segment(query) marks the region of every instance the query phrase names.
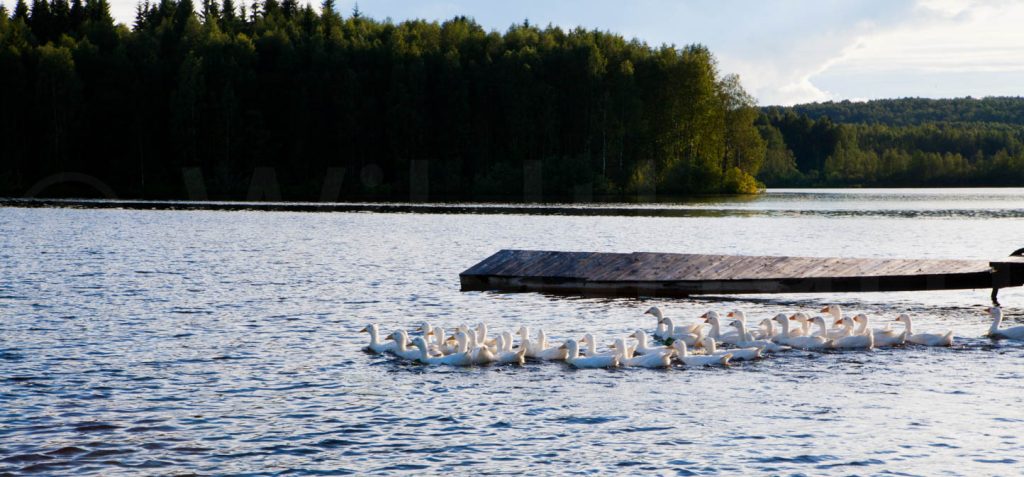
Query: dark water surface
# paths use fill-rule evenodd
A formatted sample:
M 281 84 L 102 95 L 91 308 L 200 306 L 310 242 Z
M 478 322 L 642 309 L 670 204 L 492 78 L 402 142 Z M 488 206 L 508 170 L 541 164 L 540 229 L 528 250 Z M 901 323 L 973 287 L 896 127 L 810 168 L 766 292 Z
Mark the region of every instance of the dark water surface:
M 457 273 L 501 248 L 929 258 L 999 258 L 1024 245 L 1024 190 L 774 192 L 749 202 L 707 202 L 683 207 L 777 211 L 775 215 L 647 217 L 100 210 L 0 208 L 0 473 L 53 475 L 186 474 L 285 474 L 310 475 L 424 473 L 593 474 L 1020 475 L 1024 462 L 1024 344 L 985 340 L 988 290 L 715 298 L 686 300 L 574 299 L 531 294 L 460 293 Z M 876 322 L 909 310 L 919 331 L 956 330 L 957 346 L 951 349 L 909 348 L 839 353 L 789 353 L 731 369 L 574 371 L 555 363 L 452 369 L 427 368 L 361 352 L 367 336 L 356 331 L 374 321 L 386 330 L 427 322 L 448 326 L 485 321 L 498 331 L 524 324 L 545 329 L 556 341 L 593 331 L 607 341 L 654 323 L 640 313 L 651 304 L 664 305 L 671 315 L 688 320 L 709 309 L 743 308 L 752 321 L 782 311 L 811 310 L 833 301 L 850 311 L 871 313 Z M 1010 324 L 1019 324 L 1022 290 L 1001 291 Z

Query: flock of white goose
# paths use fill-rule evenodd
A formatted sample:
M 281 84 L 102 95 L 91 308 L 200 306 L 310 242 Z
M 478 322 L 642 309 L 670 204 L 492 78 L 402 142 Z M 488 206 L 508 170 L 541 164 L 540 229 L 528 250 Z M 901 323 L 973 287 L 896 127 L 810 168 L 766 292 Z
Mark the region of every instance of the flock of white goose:
M 546 361 L 564 361 L 577 368 L 641 367 L 646 368 L 664 368 L 678 362 L 685 366 L 728 366 L 731 361 L 761 359 L 765 354 L 793 349 L 810 350 L 838 349 L 859 350 L 903 345 L 907 343 L 926 346 L 952 346 L 953 331 L 942 333 L 916 333 L 910 315 L 900 314 L 895 321 L 903 324 L 901 332 L 891 327 L 871 328 L 867 315 L 844 316 L 840 305 L 829 305 L 820 310 L 830 318 L 798 312 L 791 315 L 781 314 L 760 321 L 755 329 L 748 329 L 744 311 L 728 312 L 726 321 L 716 311 L 708 311 L 693 323 L 679 323 L 663 314 L 659 307 L 652 307 L 645 312 L 658 320 L 651 336 L 641 328 L 627 338 L 616 338 L 607 351 L 598 351 L 596 337 L 588 332 L 579 340 L 570 339 L 559 345 L 551 344 L 542 329 L 532 336 L 529 327 L 521 326 L 515 335 L 508 331 L 489 337 L 487 323 L 481 323 L 474 329 L 460 324 L 450 336 L 444 328 L 423 323 L 411 334 L 405 330 L 394 331 L 382 341 L 378 325 L 372 324 L 360 331 L 370 333 L 370 343 L 365 349 L 377 353 L 389 353 L 404 359 L 428 365 L 468 366 L 495 363 L 523 364 L 527 359 Z M 999 307 L 986 308 L 993 321 L 987 336 L 996 339 L 1024 340 L 1024 326 L 1001 329 L 1002 312 Z

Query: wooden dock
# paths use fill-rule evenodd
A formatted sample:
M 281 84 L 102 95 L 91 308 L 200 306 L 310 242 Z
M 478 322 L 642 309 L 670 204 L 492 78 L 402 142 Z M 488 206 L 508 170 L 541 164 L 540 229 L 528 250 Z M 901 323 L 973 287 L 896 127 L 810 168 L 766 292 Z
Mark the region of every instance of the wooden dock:
M 966 260 L 879 259 L 682 254 L 666 253 L 610 253 L 510 250 L 501 250 L 460 274 L 462 291 L 493 290 L 511 292 L 540 292 L 565 295 L 679 297 L 706 294 L 746 294 L 905 291 L 963 289 L 993 289 L 993 301 L 998 289 L 1024 285 L 1024 257 L 1014 256 L 995 261 Z

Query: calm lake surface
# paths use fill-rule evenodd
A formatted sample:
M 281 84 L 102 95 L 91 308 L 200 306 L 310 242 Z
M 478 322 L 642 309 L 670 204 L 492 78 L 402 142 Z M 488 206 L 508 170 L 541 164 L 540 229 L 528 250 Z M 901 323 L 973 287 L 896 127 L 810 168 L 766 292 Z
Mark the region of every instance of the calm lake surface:
M 670 206 L 702 213 L 681 217 L 240 212 L 0 208 L 0 474 L 34 471 L 42 475 L 196 474 L 305 475 L 425 473 L 537 474 L 1020 475 L 1024 462 L 1024 344 L 985 340 L 989 290 L 733 297 L 669 300 L 577 299 L 530 294 L 460 293 L 458 273 L 501 248 L 872 257 L 995 259 L 1024 246 L 1024 189 L 890 190 L 772 191 L 754 200 L 713 200 Z M 813 311 L 830 302 L 871 315 L 876 326 L 902 312 L 914 314 L 916 332 L 956 330 L 953 349 L 912 347 L 865 352 L 787 353 L 729 369 L 574 371 L 555 363 L 451 369 L 427 368 L 360 351 L 368 336 L 357 332 L 371 322 L 388 331 L 426 321 L 448 327 L 485 321 L 495 330 L 542 326 L 555 341 L 595 332 L 603 342 L 655 324 L 643 311 L 654 303 L 687 322 L 707 310 L 744 309 L 752 322 L 779 312 Z M 1012 289 L 1000 292 L 1010 325 L 1021 324 L 1024 291 Z

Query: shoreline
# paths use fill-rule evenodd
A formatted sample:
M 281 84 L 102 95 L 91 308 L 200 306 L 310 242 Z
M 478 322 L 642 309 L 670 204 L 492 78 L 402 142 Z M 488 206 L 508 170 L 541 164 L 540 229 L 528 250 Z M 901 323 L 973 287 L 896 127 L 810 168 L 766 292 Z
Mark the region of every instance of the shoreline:
M 755 208 L 735 206 L 748 201 L 737 199 L 731 202 L 727 199 L 737 196 L 717 196 L 685 203 L 612 203 L 590 202 L 568 203 L 454 203 L 432 202 L 428 203 L 404 202 L 269 202 L 103 199 L 78 199 L 0 198 L 0 207 L 21 208 L 104 209 L 171 211 L 193 211 L 339 213 L 417 214 L 440 215 L 538 215 L 561 216 L 687 217 L 739 217 L 858 216 L 862 217 L 898 215 L 902 217 L 943 218 L 974 217 L 984 211 L 977 209 L 904 210 L 877 209 L 811 208 L 787 207 Z M 839 190 L 778 189 L 780 195 L 832 193 L 837 194 L 864 194 L 865 189 Z M 994 218 L 1024 218 L 1024 209 L 986 210 Z M 927 195 L 928 189 L 912 189 L 905 193 Z M 935 189 L 939 192 L 947 189 Z

